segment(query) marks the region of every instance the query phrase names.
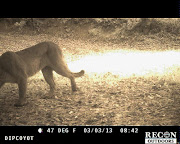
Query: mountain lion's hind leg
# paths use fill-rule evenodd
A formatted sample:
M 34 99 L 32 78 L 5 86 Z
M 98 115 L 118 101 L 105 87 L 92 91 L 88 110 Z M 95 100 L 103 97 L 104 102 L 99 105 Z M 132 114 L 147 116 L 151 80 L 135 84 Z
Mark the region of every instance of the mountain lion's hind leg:
M 50 88 L 49 94 L 51 98 L 55 98 L 54 93 L 55 88 L 55 84 L 53 78 L 53 72 L 51 68 L 50 67 L 46 67 L 42 69 L 42 72 L 45 79 L 48 84 L 49 84 Z
M 73 75 L 67 68 L 67 67 L 63 65 L 62 64 L 60 68 L 60 66 L 58 67 L 57 65 L 57 68 L 54 68 L 55 72 L 56 72 L 61 75 L 70 79 L 71 83 L 71 87 L 73 92 L 77 91 L 77 88 L 74 76 Z
M 77 89 L 74 76 L 71 71 L 70 71 L 65 63 L 64 59 L 63 61 L 62 51 L 57 47 L 56 51 L 52 51 L 48 53 L 49 60 L 51 64 L 52 65 L 50 65 L 53 70 L 60 75 L 61 75 L 70 79 L 71 83 L 72 90 L 73 92 L 78 90 Z

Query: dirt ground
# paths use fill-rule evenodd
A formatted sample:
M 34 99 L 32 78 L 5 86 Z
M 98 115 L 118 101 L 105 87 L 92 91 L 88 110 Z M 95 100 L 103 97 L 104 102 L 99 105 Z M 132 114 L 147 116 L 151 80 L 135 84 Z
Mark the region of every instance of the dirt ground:
M 157 76 L 147 77 L 138 77 L 134 76 L 127 78 L 123 78 L 119 75 L 115 75 L 109 72 L 102 75 L 100 74 L 91 74 L 86 72 L 85 76 L 76 79 L 77 85 L 80 90 L 76 93 L 71 94 L 70 81 L 66 78 L 60 76 L 55 73 L 55 81 L 57 86 L 56 95 L 56 99 L 49 99 L 45 96 L 48 92 L 49 88 L 40 72 L 29 79 L 28 84 L 27 96 L 28 104 L 22 107 L 14 107 L 14 104 L 18 98 L 18 90 L 16 84 L 5 84 L 0 91 L 0 125 L 80 125 L 180 125 L 180 82 L 171 81 Z M 8 50 L 17 51 L 28 47 L 43 41 L 52 41 L 58 44 L 63 50 L 65 59 L 68 63 L 72 61 L 77 60 L 84 56 L 94 53 L 104 53 L 109 50 L 132 49 L 136 49 L 141 50 L 145 49 L 152 50 L 159 50 L 160 48 L 176 50 L 179 49 L 179 40 L 168 42 L 165 38 L 160 40 L 149 37 L 140 37 L 136 43 L 137 38 L 128 43 L 126 42 L 120 44 L 108 42 L 88 41 L 77 39 L 62 38 L 55 36 L 43 34 L 35 35 L 12 34 L 0 33 L 0 54 Z

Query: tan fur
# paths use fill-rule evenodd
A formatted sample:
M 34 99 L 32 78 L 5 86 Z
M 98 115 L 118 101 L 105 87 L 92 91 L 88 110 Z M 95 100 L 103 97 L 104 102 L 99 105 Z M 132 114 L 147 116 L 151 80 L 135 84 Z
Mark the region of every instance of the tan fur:
M 18 84 L 19 92 L 19 99 L 15 106 L 22 106 L 26 103 L 26 99 L 27 79 L 28 77 L 32 76 L 41 70 L 46 81 L 49 84 L 50 88 L 50 94 L 53 95 L 55 88 L 55 84 L 53 78 L 53 70 L 57 73 L 61 75 L 70 79 L 71 83 L 72 91 L 76 91 L 77 90 L 75 81 L 75 77 L 79 77 L 84 75 L 84 70 L 82 70 L 78 73 L 72 73 L 68 68 L 63 59 L 62 51 L 59 47 L 59 46 L 52 42 L 43 42 L 36 45 L 26 49 L 16 52 L 7 52 L 3 53 L 0 57 L 0 87 L 5 83 L 16 83 Z

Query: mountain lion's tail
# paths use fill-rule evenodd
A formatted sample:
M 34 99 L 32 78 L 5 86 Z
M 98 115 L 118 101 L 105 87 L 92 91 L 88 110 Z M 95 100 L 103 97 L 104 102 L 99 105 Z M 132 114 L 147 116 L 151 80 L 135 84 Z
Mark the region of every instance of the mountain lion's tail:
M 84 75 L 85 71 L 83 70 L 79 71 L 81 72 L 76 73 L 72 73 L 74 77 L 80 77 Z

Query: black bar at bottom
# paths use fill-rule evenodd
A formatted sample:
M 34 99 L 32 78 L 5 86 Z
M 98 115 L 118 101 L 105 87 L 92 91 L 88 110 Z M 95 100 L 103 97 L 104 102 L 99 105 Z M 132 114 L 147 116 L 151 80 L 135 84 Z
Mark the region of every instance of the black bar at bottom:
M 15 143 L 29 143 L 36 144 L 36 143 L 40 144 L 44 142 L 52 142 L 52 144 L 56 143 L 73 142 L 73 143 L 83 141 L 84 143 L 91 142 L 95 143 L 98 139 L 99 142 L 116 142 L 121 143 L 121 142 L 125 144 L 127 143 L 150 144 L 156 143 L 171 144 L 180 144 L 180 127 L 178 126 L 1 126 L 0 129 L 0 144 L 8 143 L 6 144 Z

